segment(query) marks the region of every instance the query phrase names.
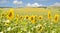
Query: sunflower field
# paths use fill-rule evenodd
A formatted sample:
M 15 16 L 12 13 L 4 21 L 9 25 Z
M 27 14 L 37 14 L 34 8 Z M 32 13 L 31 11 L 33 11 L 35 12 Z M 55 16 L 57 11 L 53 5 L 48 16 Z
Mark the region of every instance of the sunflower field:
M 60 33 L 60 8 L 0 8 L 0 33 Z

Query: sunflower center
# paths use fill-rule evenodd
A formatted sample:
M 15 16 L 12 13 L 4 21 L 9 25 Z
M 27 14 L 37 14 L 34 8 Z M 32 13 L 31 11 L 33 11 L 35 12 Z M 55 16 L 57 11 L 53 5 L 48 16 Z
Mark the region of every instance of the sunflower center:
M 12 13 L 10 11 L 9 17 L 13 16 L 12 15 Z

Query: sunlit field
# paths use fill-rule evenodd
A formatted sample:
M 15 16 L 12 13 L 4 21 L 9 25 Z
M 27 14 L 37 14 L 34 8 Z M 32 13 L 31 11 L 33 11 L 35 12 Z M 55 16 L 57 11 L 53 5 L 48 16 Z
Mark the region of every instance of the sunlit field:
M 60 8 L 30 8 L 26 7 L 28 8 L 0 8 L 0 32 L 3 33 L 60 33 Z

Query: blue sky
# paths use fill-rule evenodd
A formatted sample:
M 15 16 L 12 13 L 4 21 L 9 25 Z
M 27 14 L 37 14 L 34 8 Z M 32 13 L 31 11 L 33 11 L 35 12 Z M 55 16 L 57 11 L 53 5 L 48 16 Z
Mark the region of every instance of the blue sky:
M 34 6 L 36 7 L 39 6 L 60 6 L 60 0 L 0 0 L 0 7 L 21 7 L 32 6 L 30 7 Z

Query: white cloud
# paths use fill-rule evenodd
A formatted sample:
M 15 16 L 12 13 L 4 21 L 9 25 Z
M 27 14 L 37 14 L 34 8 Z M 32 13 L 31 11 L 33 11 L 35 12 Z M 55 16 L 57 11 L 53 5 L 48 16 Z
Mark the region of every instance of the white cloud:
M 14 4 L 22 4 L 23 2 L 22 1 L 14 0 L 13 3 Z
M 16 0 L 12 2 L 14 3 L 15 4 L 19 1 Z
M 35 3 L 31 4 L 29 3 L 28 2 L 27 7 L 35 7 L 46 6 L 41 4 Z
M 29 7 L 31 7 L 31 4 L 29 3 L 26 5 Z
M 52 5 L 49 6 L 60 6 L 60 3 L 58 2 L 57 2 Z
M 31 7 L 37 7 L 41 6 L 37 3 L 35 3 L 31 5 L 33 6 Z

